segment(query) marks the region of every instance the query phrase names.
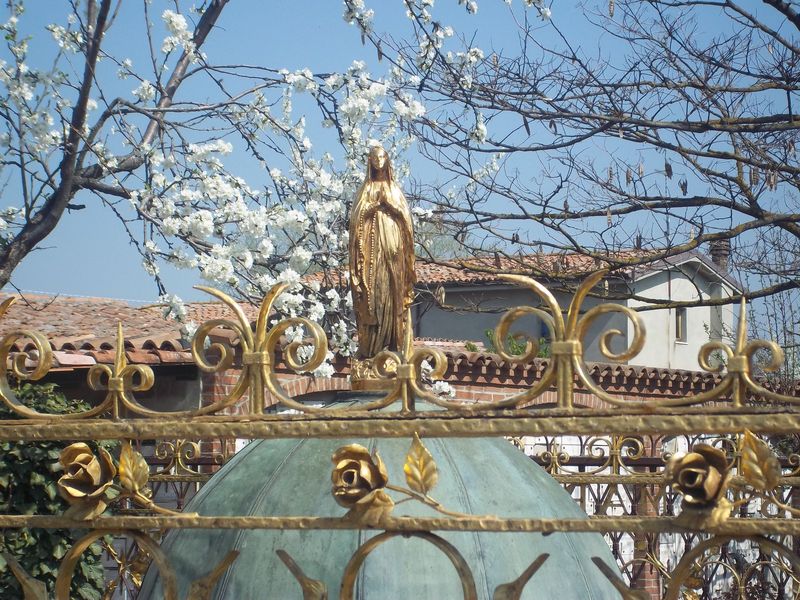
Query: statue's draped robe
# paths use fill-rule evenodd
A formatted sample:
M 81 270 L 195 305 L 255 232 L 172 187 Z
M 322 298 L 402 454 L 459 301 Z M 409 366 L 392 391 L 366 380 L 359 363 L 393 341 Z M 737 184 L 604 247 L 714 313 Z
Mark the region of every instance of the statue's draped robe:
M 384 179 L 376 179 L 369 174 L 358 195 L 351 213 L 349 233 L 350 271 L 354 307 L 357 319 L 360 358 L 371 358 L 383 349 L 398 350 L 402 348 L 406 312 L 413 299 L 413 287 L 415 282 L 413 230 L 408 205 L 400 188 L 391 179 L 388 169 Z

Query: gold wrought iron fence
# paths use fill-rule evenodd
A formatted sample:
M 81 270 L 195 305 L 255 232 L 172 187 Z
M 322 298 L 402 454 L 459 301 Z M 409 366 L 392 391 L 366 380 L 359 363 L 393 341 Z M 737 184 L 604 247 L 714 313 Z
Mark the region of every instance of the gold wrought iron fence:
M 358 548 L 343 572 L 342 599 L 351 598 L 362 561 L 376 546 L 397 535 L 413 536 L 436 546 L 455 564 L 466 599 L 478 597 L 469 566 L 456 548 L 434 532 L 449 531 L 528 532 L 599 532 L 608 536 L 627 581 L 599 561 L 595 563 L 625 598 L 649 598 L 636 585 L 645 567 L 657 573 L 665 599 L 715 597 L 705 583 L 724 576 L 734 583 L 718 593 L 746 599 L 749 588 L 782 586 L 778 597 L 797 597 L 800 563 L 793 540 L 800 534 L 797 489 L 800 461 L 796 455 L 778 457 L 766 439 L 800 431 L 800 397 L 767 386 L 753 374 L 755 353 L 770 353 L 769 371 L 782 363 L 782 350 L 771 341 L 746 341 L 745 310 L 741 311 L 735 344 L 708 342 L 699 353 L 701 367 L 719 376 L 713 389 L 681 398 L 633 401 L 606 391 L 594 382 L 583 358 L 583 336 L 597 316 L 620 312 L 631 322 L 632 339 L 624 352 L 613 354 L 609 340 L 620 331 L 606 331 L 600 340 L 600 352 L 610 360 L 631 360 L 645 343 L 645 332 L 637 313 L 624 306 L 603 303 L 582 312 L 583 302 L 605 274 L 600 271 L 582 283 L 564 315 L 552 294 L 536 280 L 510 274 L 505 278 L 536 293 L 542 307 L 516 307 L 502 316 L 494 337 L 503 360 L 524 363 L 536 356 L 538 336 L 513 335 L 526 344 L 523 355 L 511 355 L 504 346 L 515 320 L 533 314 L 548 326 L 552 357 L 540 379 L 529 388 L 498 401 L 466 404 L 438 396 L 420 377 L 424 361 L 432 365 L 432 378 L 442 377 L 448 360 L 439 350 L 409 346 L 402 352 L 383 351 L 374 359 L 375 370 L 386 383 L 386 392 L 357 406 L 329 408 L 308 405 L 284 393 L 275 371 L 277 352 L 288 367 L 303 373 L 321 365 L 327 353 L 326 335 L 318 325 L 301 317 L 270 323 L 274 301 L 287 287 L 279 284 L 266 297 L 253 327 L 236 302 L 218 290 L 203 288 L 230 307 L 232 317 L 202 323 L 192 343 L 193 358 L 201 370 L 220 373 L 234 366 L 235 350 L 228 344 L 208 341 L 214 328 L 230 329 L 238 336 L 242 368 L 237 382 L 227 397 L 192 411 L 159 412 L 138 402 L 135 394 L 151 387 L 155 377 L 149 366 L 126 364 L 121 324 L 115 364 L 92 366 L 87 379 L 91 388 L 105 392 L 103 401 L 82 414 L 48 415 L 25 406 L 16 396 L 9 375 L 0 376 L 0 398 L 21 419 L 0 421 L 0 440 L 62 440 L 60 490 L 71 506 L 65 515 L 0 515 L 1 528 L 31 527 L 89 529 L 62 560 L 56 585 L 56 599 L 65 600 L 78 558 L 92 543 L 113 532 L 135 542 L 161 573 L 167 600 L 178 600 L 174 573 L 153 532 L 182 528 L 245 528 L 313 530 L 374 529 L 384 531 Z M 190 440 L 291 438 L 295 437 L 354 438 L 413 438 L 405 467 L 406 486 L 389 480 L 379 460 L 358 445 L 342 446 L 334 455 L 334 497 L 349 511 L 340 517 L 304 516 L 207 516 L 180 512 L 185 494 L 170 508 L 153 500 L 153 488 L 181 482 L 196 486 L 208 475 L 191 464 L 200 454 Z M 522 518 L 454 513 L 432 499 L 439 468 L 424 443 L 425 437 L 508 436 L 525 443 L 537 437 L 549 438 L 536 459 L 593 514 L 592 519 Z M 50 345 L 40 333 L 22 329 L 0 340 L 0 356 L 13 378 L 24 381 L 44 378 L 52 361 Z M 516 580 L 497 588 L 494 598 L 518 598 L 547 557 L 542 555 Z M 389 491 L 433 508 L 439 514 L 425 517 L 395 516 Z M 208 598 L 215 582 L 237 557 L 234 552 L 191 587 L 190 598 Z M 352 460 L 370 462 L 369 493 L 365 494 L 338 468 Z M 96 456 L 81 440 L 116 439 L 123 441 L 118 459 L 101 449 Z M 33 368 L 11 350 L 20 337 L 31 340 L 39 355 Z M 170 439 L 153 452 L 163 468 L 152 468 L 134 442 Z M 576 382 L 598 398 L 597 407 L 579 407 L 573 402 Z M 297 575 L 305 597 L 323 597 L 322 582 Z M 558 394 L 555 407 L 533 406 L 533 401 L 553 386 Z M 293 414 L 264 413 L 266 393 Z M 246 415 L 226 413 L 245 396 L 250 409 Z M 284 343 L 289 328 L 303 328 L 303 341 Z M 582 450 L 572 457 L 563 447 L 568 435 Z M 295 575 L 303 571 L 285 552 L 280 557 Z M 664 560 L 663 544 L 674 545 L 674 559 Z M 623 556 L 624 539 L 630 539 L 631 558 Z M 120 565 L 143 560 L 117 556 Z M 683 439 L 681 447 L 666 448 L 675 439 Z M 715 353 L 725 358 L 720 364 L 710 360 Z M 0 305 L 0 317 L 11 302 Z M 122 510 L 105 512 L 110 504 Z M 750 556 L 738 565 L 736 556 Z

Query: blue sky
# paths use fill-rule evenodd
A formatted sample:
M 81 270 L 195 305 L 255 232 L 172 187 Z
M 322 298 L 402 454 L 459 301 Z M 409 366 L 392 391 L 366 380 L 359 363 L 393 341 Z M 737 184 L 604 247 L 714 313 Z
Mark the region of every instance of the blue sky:
M 204 49 L 213 64 L 252 64 L 292 70 L 307 67 L 316 72 L 343 70 L 355 59 L 365 60 L 371 73 L 379 74 L 386 64 L 378 64 L 373 49 L 361 45 L 357 30 L 342 19 L 342 3 L 334 0 L 289 0 L 266 2 L 259 0 L 231 0 Z M 75 201 L 87 205 L 84 210 L 66 214 L 54 233 L 45 240 L 40 249 L 29 255 L 15 273 L 12 282 L 22 290 L 79 295 L 116 297 L 151 302 L 157 295 L 156 285 L 140 266 L 140 257 L 129 244 L 122 227 L 94 197 L 86 194 Z M 478 15 L 470 17 L 456 0 L 438 0 L 436 16 L 469 38 L 478 27 L 474 42 L 485 50 L 500 49 L 510 40 L 516 44 L 516 35 L 509 35 L 508 8 L 502 0 L 481 0 Z M 130 57 L 137 66 L 146 63 L 142 2 L 124 2 L 118 19 L 104 43 L 105 49 L 118 58 Z M 54 2 L 30 2 L 21 27 L 32 36 L 32 60 L 47 61 L 54 44 L 44 27 L 51 22 L 65 23 L 64 16 L 53 12 Z M 553 16 L 570 37 L 596 53 L 598 45 L 596 34 L 588 35 L 583 20 L 570 17 L 583 10 L 576 1 L 557 3 Z M 367 2 L 376 9 L 376 29 L 401 36 L 408 26 L 401 0 Z M 196 271 L 178 271 L 163 264 L 162 275 L 170 291 L 188 299 L 203 298 L 192 286 L 202 282 Z M 118 81 L 112 76 L 105 94 L 127 96 L 138 83 L 133 80 Z M 174 2 L 153 0 L 149 10 L 157 29 L 156 44 L 160 44 L 160 16 L 163 10 L 174 7 Z M 437 172 L 432 164 L 411 163 L 415 176 L 434 183 Z M 264 183 L 264 173 L 253 167 L 245 167 L 238 173 L 256 188 Z M 310 118 L 308 132 L 316 147 L 324 134 Z M 544 38 L 551 34 L 544 25 L 539 31 Z M 193 97 L 202 96 L 202 90 L 191 90 Z M 605 53 L 613 49 L 607 43 L 602 45 Z M 521 1 L 515 0 L 515 9 L 520 11 Z
M 342 9 L 338 2 L 311 0 L 301 3 L 308 9 L 302 14 L 297 10 L 300 2 L 286 1 L 265 3 L 259 0 L 233 0 L 224 11 L 217 30 L 210 37 L 204 49 L 214 62 L 255 64 L 294 69 L 307 66 L 316 70 L 340 69 L 365 54 L 356 31 L 341 18 Z M 75 202 L 86 204 L 86 209 L 66 214 L 56 229 L 37 250 L 28 256 L 15 273 L 12 282 L 22 290 L 80 295 L 118 297 L 132 300 L 151 301 L 157 296 L 156 285 L 140 266 L 141 258 L 128 242 L 125 232 L 117 220 L 91 196 L 87 194 Z M 142 2 L 124 2 L 122 11 L 104 46 L 115 56 L 132 58 L 135 65 L 145 62 Z M 30 2 L 22 21 L 23 27 L 34 36 L 31 45 L 33 59 L 45 60 L 52 50 L 50 35 L 43 27 L 50 22 L 65 23 L 52 12 L 52 2 Z M 203 283 L 196 271 L 179 271 L 164 264 L 162 272 L 170 290 L 186 298 L 203 298 L 191 286 Z M 175 7 L 170 1 L 154 0 L 151 9 L 157 20 L 163 10 Z M 118 82 L 111 79 L 111 84 L 119 86 L 118 94 L 127 95 L 137 84 L 132 80 Z M 248 179 L 260 177 L 258 172 L 242 174 Z M 39 52 L 39 47 L 45 47 L 48 52 Z

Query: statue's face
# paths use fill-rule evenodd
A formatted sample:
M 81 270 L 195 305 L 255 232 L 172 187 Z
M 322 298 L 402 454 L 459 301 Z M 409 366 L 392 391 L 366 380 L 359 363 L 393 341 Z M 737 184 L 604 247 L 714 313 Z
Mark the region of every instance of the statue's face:
M 377 147 L 370 150 L 370 161 L 373 171 L 377 173 L 385 173 L 388 162 L 388 157 L 386 152 L 383 148 Z

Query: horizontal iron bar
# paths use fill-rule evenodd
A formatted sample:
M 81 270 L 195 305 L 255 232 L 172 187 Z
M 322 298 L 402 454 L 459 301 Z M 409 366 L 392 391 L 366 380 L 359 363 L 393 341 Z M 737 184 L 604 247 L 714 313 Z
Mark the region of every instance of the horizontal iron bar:
M 18 421 L 0 421 L 0 441 L 39 440 L 131 439 L 236 437 L 254 439 L 316 437 L 334 438 L 353 437 L 411 437 L 415 432 L 424 437 L 477 437 L 535 435 L 602 435 L 693 434 L 734 433 L 748 429 L 757 433 L 789 434 L 800 430 L 800 411 L 688 412 L 636 414 L 606 414 L 577 410 L 546 414 L 496 413 L 492 414 L 422 413 L 399 414 L 373 413 L 326 415 L 209 416 L 186 418 L 109 419 Z
M 556 473 L 551 473 L 552 477 L 562 484 L 583 485 L 612 485 L 616 484 L 633 485 L 653 485 L 666 486 L 672 482 L 663 470 L 659 473 L 654 474 L 626 473 L 613 474 L 593 473 L 571 473 L 563 470 Z M 776 487 L 800 487 L 800 477 L 792 476 L 782 476 L 777 481 Z M 746 478 L 739 476 L 731 477 L 731 484 L 742 486 L 747 484 Z
M 11 528 L 141 530 L 178 528 L 183 529 L 269 529 L 314 530 L 345 530 L 368 529 L 354 520 L 335 517 L 270 517 L 248 516 L 201 516 L 191 515 L 169 516 L 107 516 L 84 522 L 61 516 L 29 515 L 0 515 L 0 528 Z M 660 532 L 697 532 L 678 525 L 673 517 L 593 517 L 586 519 L 536 519 L 483 517 L 478 516 L 457 518 L 435 517 L 405 517 L 387 518 L 377 529 L 391 531 L 474 531 L 497 532 L 628 532 L 637 533 Z M 800 519 L 732 518 L 713 530 L 714 534 L 744 537 L 769 534 L 800 535 Z

